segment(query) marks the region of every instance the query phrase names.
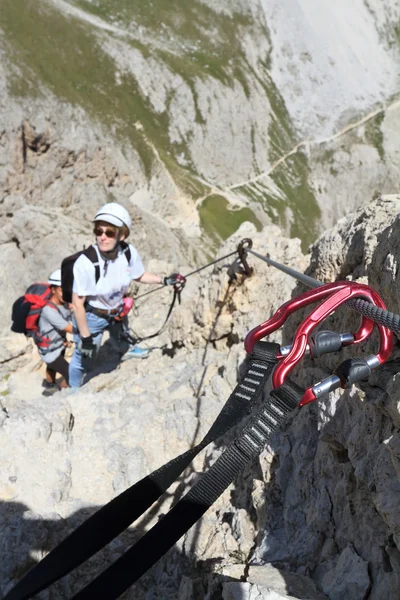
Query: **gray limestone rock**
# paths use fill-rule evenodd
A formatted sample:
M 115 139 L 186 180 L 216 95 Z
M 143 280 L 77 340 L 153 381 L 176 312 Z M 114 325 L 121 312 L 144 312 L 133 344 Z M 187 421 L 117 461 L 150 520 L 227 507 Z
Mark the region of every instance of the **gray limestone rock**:
M 380 195 L 397 189 L 399 182 L 399 101 L 393 97 L 398 90 L 398 1 L 354 0 L 343 15 L 341 3 L 312 3 L 298 0 L 194 2 L 157 31 L 139 14 L 96 15 L 63 0 L 48 0 L 41 16 L 54 15 L 61 27 L 72 22 L 95 65 L 97 56 L 109 67 L 109 79 L 78 82 L 72 96 L 41 78 L 33 63 L 25 64 L 13 43 L 11 21 L 4 26 L 5 9 L 18 5 L 9 1 L 0 14 L 0 215 L 1 219 L 0 378 L 0 516 L 0 596 L 85 518 L 133 483 L 202 439 L 238 381 L 245 356 L 243 342 L 249 330 L 270 318 L 282 303 L 305 289 L 286 275 L 249 255 L 254 275 L 248 279 L 233 256 L 190 277 L 179 305 L 161 336 L 145 343 L 152 349 L 147 361 L 119 363 L 114 348 L 106 341 L 91 379 L 75 396 L 59 391 L 50 398 L 42 395 L 43 366 L 31 342 L 9 331 L 11 305 L 32 281 L 43 280 L 67 256 L 92 242 L 91 219 L 100 204 L 115 199 L 131 211 L 134 222 L 130 239 L 139 249 L 148 271 L 187 273 L 216 257 L 234 252 L 240 239 L 251 236 L 256 250 L 324 282 L 345 279 L 372 284 L 394 313 L 399 313 L 399 195 Z M 311 598 L 381 599 L 398 598 L 400 555 L 400 439 L 399 350 L 396 346 L 391 359 L 364 382 L 295 412 L 253 465 L 248 467 L 174 549 L 124 596 L 133 600 L 185 600 Z M 53 600 L 69 597 L 114 560 L 158 519 L 153 510 L 95 558 L 51 590 Z M 163 323 L 171 299 L 171 289 L 138 299 L 129 324 L 139 336 L 155 332 Z M 345 357 L 377 351 L 376 334 L 361 348 L 349 347 L 339 355 L 304 360 L 292 377 L 306 387 L 325 377 Z M 202 453 L 156 508 L 163 513 L 220 454 L 230 438 L 226 437 Z M 245 222 L 223 244 L 211 224 L 236 221 L 230 209 L 207 216 L 205 208 L 220 209 L 223 198 L 237 211 L 250 206 L 261 225 Z M 356 330 L 360 317 L 345 307 L 328 319 L 325 326 L 343 332 Z M 269 339 L 290 344 L 303 311 Z M 300 248 L 316 238 L 318 231 L 324 232 L 306 257 Z M 183 23 L 195 14 L 189 25 L 202 24 L 190 34 Z M 132 293 L 142 294 L 150 288 L 132 285 Z M 106 97 L 104 115 L 96 102 Z M 78 93 L 83 82 L 87 96 Z
M 368 563 L 359 557 L 352 548 L 347 547 L 340 555 L 335 568 L 327 572 L 322 581 L 322 588 L 331 600 L 340 600 L 344 598 L 351 600 L 363 600 L 366 596 L 370 587 L 370 580 L 368 572 Z
M 34 354 L 20 355 L 19 362 L 8 360 L 26 350 L 20 337 L 12 338 L 4 356 L 0 419 L 4 451 L 0 470 L 3 528 L 2 542 L 8 553 L 1 585 L 5 593 L 27 568 L 91 512 L 165 462 L 203 438 L 236 383 L 245 354 L 242 343 L 247 331 L 272 315 L 281 304 L 299 290 L 292 278 L 248 255 L 256 274 L 247 279 L 233 256 L 189 278 L 181 303 L 146 362 L 127 361 L 116 371 L 113 352 L 105 343 L 95 376 L 73 397 L 60 392 L 47 399 L 41 395 L 41 367 Z M 235 483 L 228 488 L 196 526 L 185 535 L 173 550 L 126 594 L 126 598 L 145 599 L 150 589 L 154 599 L 255 598 L 365 598 L 397 597 L 400 528 L 398 512 L 400 455 L 397 431 L 399 423 L 398 351 L 396 347 L 390 362 L 374 371 L 368 382 L 334 394 L 292 414 L 281 432 L 275 435 L 254 465 L 249 465 Z M 394 240 L 397 223 L 398 197 L 384 197 L 341 222 L 313 247 L 307 274 L 322 279 L 341 277 L 367 281 L 394 301 L 396 276 Z M 255 249 L 303 272 L 308 265 L 296 241 L 282 238 L 274 225 L 258 233 L 248 223 L 221 247 L 219 257 L 231 253 L 241 238 L 252 237 Z M 87 568 L 69 576 L 63 586 L 55 585 L 55 598 L 71 595 L 114 559 L 158 518 L 153 513 L 91 561 Z M 162 513 L 220 454 L 229 437 L 206 450 L 159 505 Z M 161 321 L 169 300 L 167 288 L 151 301 L 141 303 L 134 327 L 146 332 Z M 319 359 L 305 359 L 292 376 L 306 386 L 330 373 L 341 357 L 325 356 Z M 342 332 L 357 326 L 358 317 L 353 311 L 338 310 L 327 324 Z M 270 337 L 278 342 L 289 342 L 298 319 L 293 315 L 285 330 Z M 385 274 L 377 265 L 392 251 L 393 260 L 387 262 Z M 345 352 L 353 354 L 362 350 L 351 346 Z M 366 344 L 376 348 L 375 339 Z

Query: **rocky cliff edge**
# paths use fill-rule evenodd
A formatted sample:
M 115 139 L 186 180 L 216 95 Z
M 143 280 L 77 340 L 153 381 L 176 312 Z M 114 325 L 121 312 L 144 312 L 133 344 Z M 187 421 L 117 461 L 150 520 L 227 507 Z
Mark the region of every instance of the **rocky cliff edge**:
M 105 350 L 96 375 L 73 397 L 61 392 L 48 399 L 41 395 L 41 366 L 25 340 L 2 364 L 0 427 L 2 451 L 0 469 L 1 527 L 0 548 L 2 559 L 0 590 L 4 593 L 34 564 L 92 512 L 138 480 L 203 437 L 233 389 L 245 356 L 242 340 L 249 329 L 268 318 L 285 301 L 301 290 L 292 278 L 251 257 L 256 275 L 245 279 L 240 272 L 230 282 L 226 260 L 191 278 L 169 327 L 154 344 L 149 359 L 136 364 L 132 360 L 111 371 L 112 349 Z M 369 381 L 336 393 L 292 414 L 283 431 L 276 435 L 257 461 L 226 491 L 201 521 L 136 585 L 127 592 L 124 598 L 257 600 L 278 598 L 369 600 L 398 597 L 400 554 L 400 465 L 398 367 L 399 352 L 396 346 L 390 361 L 375 371 Z M 269 225 L 260 232 L 247 223 L 221 247 L 219 257 L 233 250 L 240 238 L 252 237 L 255 249 L 325 282 L 343 278 L 370 283 L 384 298 L 390 311 L 399 313 L 398 285 L 399 196 L 385 196 L 341 221 L 312 247 L 310 257 L 301 253 L 299 241 L 283 238 L 278 228 Z M 70 597 L 123 551 L 158 518 L 151 510 L 134 530 L 130 530 L 52 590 L 52 599 Z M 139 305 L 139 316 L 130 322 L 142 332 L 151 330 L 169 303 L 166 290 Z M 214 460 L 222 449 L 216 446 L 199 456 L 180 482 L 158 504 L 163 514 L 193 478 Z M 294 375 L 299 383 L 308 385 L 329 374 L 342 357 L 330 356 L 324 359 L 305 360 Z M 353 310 L 342 308 L 326 323 L 339 331 L 355 330 L 359 318 Z M 284 331 L 276 334 L 273 341 L 289 343 L 297 322 L 294 316 Z M 364 352 L 369 352 L 376 342 L 372 338 Z

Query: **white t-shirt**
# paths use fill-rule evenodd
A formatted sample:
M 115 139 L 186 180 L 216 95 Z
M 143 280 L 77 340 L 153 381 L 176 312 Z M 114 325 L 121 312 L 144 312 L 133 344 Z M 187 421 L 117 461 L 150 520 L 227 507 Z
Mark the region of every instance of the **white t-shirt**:
M 123 298 L 127 292 L 131 281 L 140 277 L 144 272 L 144 268 L 138 251 L 129 243 L 131 255 L 129 265 L 124 251 L 120 250 L 115 260 L 105 260 L 101 255 L 96 244 L 94 246 L 97 252 L 100 268 L 100 277 L 97 284 L 95 280 L 95 265 L 83 254 L 78 258 L 74 264 L 73 271 L 74 278 L 73 291 L 80 296 L 85 296 L 92 307 L 110 310 L 116 308 L 122 304 Z

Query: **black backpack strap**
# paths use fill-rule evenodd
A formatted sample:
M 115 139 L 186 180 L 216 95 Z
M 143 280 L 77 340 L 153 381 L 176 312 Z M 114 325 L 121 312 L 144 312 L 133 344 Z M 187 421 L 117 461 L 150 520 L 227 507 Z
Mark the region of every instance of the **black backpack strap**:
M 172 460 L 126 490 L 100 509 L 67 537 L 37 565 L 10 591 L 5 600 L 23 600 L 31 597 L 74 569 L 97 552 L 123 531 L 156 501 L 180 475 L 202 449 L 235 426 L 245 417 L 250 414 L 262 392 L 277 361 L 277 356 L 280 345 L 268 342 L 257 342 L 249 359 L 245 372 L 215 421 L 206 435 L 199 444 Z
M 94 264 L 95 270 L 95 279 L 96 285 L 100 278 L 100 264 L 98 255 L 95 247 L 96 246 L 92 245 L 83 251 L 83 254 Z M 126 257 L 127 262 L 129 263 L 131 259 L 131 252 L 130 248 L 128 244 L 122 241 L 120 245 Z
M 100 278 L 100 264 L 98 255 L 96 249 L 94 245 L 90 246 L 82 252 L 93 264 L 95 268 L 95 279 L 96 285 Z
M 240 435 L 191 489 L 165 516 L 132 547 L 91 583 L 73 597 L 73 600 L 90 600 L 94 598 L 101 600 L 112 600 L 117 598 L 134 583 L 169 550 L 208 509 L 243 470 L 246 464 L 258 456 L 272 436 L 280 427 L 288 414 L 296 408 L 305 392 L 287 379 L 284 384 L 262 405 Z
M 124 241 L 120 241 L 122 242 L 119 242 L 120 246 L 124 253 L 126 257 L 128 264 L 130 263 L 131 257 L 131 251 L 129 245 L 129 244 Z

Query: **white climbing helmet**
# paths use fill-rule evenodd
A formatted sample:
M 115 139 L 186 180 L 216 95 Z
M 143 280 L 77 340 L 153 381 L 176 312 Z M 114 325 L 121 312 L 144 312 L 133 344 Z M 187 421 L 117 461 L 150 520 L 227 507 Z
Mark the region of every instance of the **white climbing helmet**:
M 60 286 L 62 285 L 61 278 L 61 269 L 59 268 L 52 272 L 50 276 L 49 275 L 48 284 L 51 285 L 56 286 Z
M 103 221 L 119 227 L 123 225 L 127 226 L 129 230 L 132 222 L 130 216 L 127 210 L 121 205 L 115 202 L 111 202 L 106 204 L 99 209 L 98 210 L 93 221 Z

